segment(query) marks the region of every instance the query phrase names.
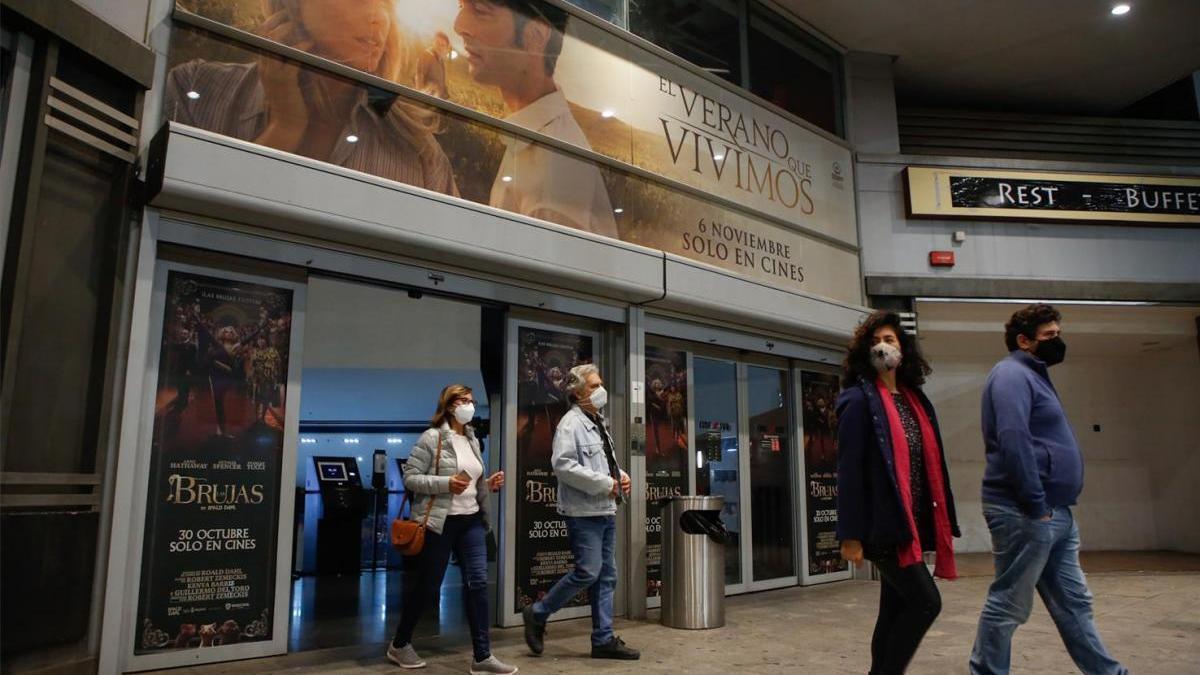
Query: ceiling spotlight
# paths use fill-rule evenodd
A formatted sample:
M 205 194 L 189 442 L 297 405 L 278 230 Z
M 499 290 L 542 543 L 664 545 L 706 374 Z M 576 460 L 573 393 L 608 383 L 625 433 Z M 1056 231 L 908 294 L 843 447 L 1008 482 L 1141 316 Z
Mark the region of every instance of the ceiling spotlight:
M 1121 3 L 1123 4 L 1118 4 L 1112 7 L 1111 14 L 1118 16 L 1125 15 L 1131 11 L 1131 6 L 1128 4 Z
M 502 176 L 501 180 L 504 182 L 512 182 L 513 178 L 511 176 L 505 175 L 506 176 Z
M 346 136 L 346 141 L 350 143 L 354 143 L 358 142 L 359 138 L 359 137 L 353 134 Z
M 186 93 L 187 98 L 192 100 L 196 100 L 200 98 L 200 93 L 193 90 Z
M 606 109 L 600 113 L 603 118 L 611 118 L 615 116 L 615 111 Z
M 620 214 L 624 212 L 624 209 L 619 207 L 614 209 L 614 213 L 619 214 Z

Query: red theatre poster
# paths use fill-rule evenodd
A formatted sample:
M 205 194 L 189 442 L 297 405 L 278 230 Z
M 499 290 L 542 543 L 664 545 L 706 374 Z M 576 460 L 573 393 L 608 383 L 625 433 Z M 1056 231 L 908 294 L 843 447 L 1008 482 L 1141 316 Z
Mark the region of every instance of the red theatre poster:
M 516 513 L 517 522 L 515 606 L 519 609 L 543 597 L 558 579 L 572 569 L 573 561 L 564 518 L 557 513 L 557 480 L 551 466 L 553 436 L 559 421 L 571 406 L 565 387 L 567 375 L 573 366 L 592 362 L 594 350 L 593 338 L 587 335 L 522 326 L 518 329 L 517 435 L 517 485 L 519 491 Z M 584 591 L 569 606 L 587 605 L 589 600 Z
M 648 346 L 645 353 L 647 391 L 646 454 L 647 487 L 646 491 L 647 597 L 661 596 L 662 572 L 662 521 L 660 499 L 671 496 L 685 494 L 688 483 L 688 407 L 689 387 L 687 367 L 687 352 Z
M 803 405 L 803 421 L 807 525 L 808 575 L 814 576 L 844 571 L 848 564 L 841 558 L 839 544 L 836 536 L 837 516 L 837 456 L 835 403 L 839 390 L 838 380 L 836 375 L 802 371 L 801 378 Z
M 274 617 L 276 550 L 285 411 L 288 404 L 287 379 L 290 346 L 293 290 L 178 271 L 168 273 L 151 446 L 150 474 L 136 631 L 136 654 L 271 640 L 279 617 Z

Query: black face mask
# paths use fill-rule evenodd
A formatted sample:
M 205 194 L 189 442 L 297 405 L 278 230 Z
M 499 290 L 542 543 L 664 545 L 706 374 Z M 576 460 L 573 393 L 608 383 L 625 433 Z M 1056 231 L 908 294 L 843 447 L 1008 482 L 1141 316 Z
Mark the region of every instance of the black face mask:
M 1034 354 L 1048 366 L 1054 366 L 1064 361 L 1067 347 L 1064 341 L 1060 336 L 1046 340 L 1039 341 Z

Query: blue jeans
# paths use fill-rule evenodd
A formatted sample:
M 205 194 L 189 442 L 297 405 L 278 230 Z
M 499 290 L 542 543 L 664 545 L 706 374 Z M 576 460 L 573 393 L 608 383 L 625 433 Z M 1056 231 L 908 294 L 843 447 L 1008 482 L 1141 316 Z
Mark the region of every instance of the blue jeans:
M 405 559 L 404 595 L 401 616 L 393 642 L 397 648 L 409 644 L 421 615 L 428 606 L 438 607 L 440 591 L 452 550 L 462 567 L 464 607 L 471 634 L 475 662 L 483 661 L 491 655 L 489 633 L 486 531 L 482 513 L 447 516 L 441 535 L 426 529 L 424 547 L 419 555 Z
M 981 614 L 976 640 L 970 658 L 970 674 L 991 675 L 1009 672 L 1012 637 L 1017 627 L 1027 621 L 1032 610 L 1034 588 L 1039 593 L 1077 667 L 1086 675 L 1128 675 L 1128 670 L 1110 656 L 1102 642 L 1093 621 L 1092 597 L 1079 564 L 1080 533 L 1069 507 L 1053 508 L 1051 521 L 1032 520 L 1016 507 L 984 504 L 983 513 L 992 535 L 995 576 Z
M 575 567 L 572 571 L 560 579 L 541 600 L 533 604 L 533 612 L 536 619 L 542 621 L 565 605 L 581 592 L 590 589 L 593 630 L 591 640 L 593 646 L 604 646 L 613 640 L 613 600 L 617 577 L 615 550 L 616 516 L 596 516 L 592 517 L 567 517 L 566 521 Z

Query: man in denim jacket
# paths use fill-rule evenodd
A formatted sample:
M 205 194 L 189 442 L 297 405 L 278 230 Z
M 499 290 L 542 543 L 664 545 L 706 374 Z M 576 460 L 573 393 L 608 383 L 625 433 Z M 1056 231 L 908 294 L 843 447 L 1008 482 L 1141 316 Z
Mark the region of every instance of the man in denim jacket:
M 574 367 L 567 377 L 566 388 L 574 404 L 558 424 L 553 443 L 552 465 L 558 480 L 558 512 L 565 517 L 575 568 L 556 583 L 544 598 L 523 608 L 525 639 L 532 653 L 539 656 L 543 651 L 546 619 L 582 591 L 589 590 L 593 624 L 591 657 L 595 658 L 637 660 L 640 653 L 628 647 L 612 632 L 613 599 L 617 576 L 615 555 L 616 507 L 630 492 L 630 478 L 617 464 L 614 444 L 600 411 L 607 402 L 607 394 L 596 366 L 588 364 Z

